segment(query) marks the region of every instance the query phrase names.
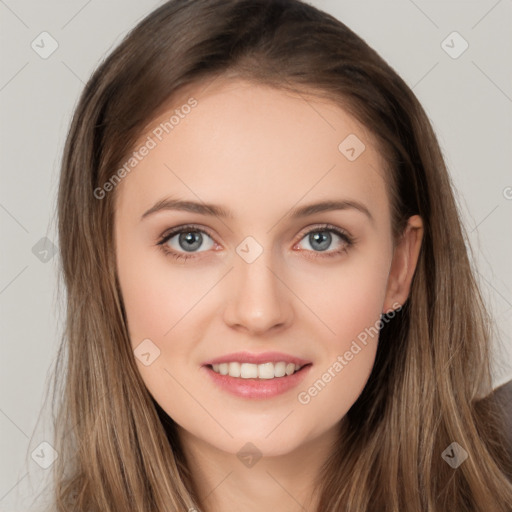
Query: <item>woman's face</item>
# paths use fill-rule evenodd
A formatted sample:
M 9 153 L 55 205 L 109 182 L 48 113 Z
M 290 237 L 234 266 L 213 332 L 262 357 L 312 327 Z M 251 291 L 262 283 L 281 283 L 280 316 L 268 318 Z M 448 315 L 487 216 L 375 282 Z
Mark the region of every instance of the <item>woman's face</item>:
M 115 226 L 118 273 L 136 365 L 151 395 L 182 429 L 202 442 L 234 454 L 249 441 L 264 455 L 285 454 L 333 430 L 359 396 L 372 369 L 377 347 L 376 329 L 382 312 L 397 308 L 406 298 L 417 252 L 413 235 L 394 250 L 383 162 L 368 131 L 336 105 L 246 82 L 218 80 L 203 91 L 197 87 L 157 120 L 139 141 L 137 163 L 117 186 Z M 235 364 L 215 366 L 219 374 L 206 364 L 224 356 Z M 307 365 L 292 376 L 274 377 L 290 370 L 297 361 Z M 172 233 L 185 225 L 184 234 Z M 327 201 L 336 207 L 324 207 Z

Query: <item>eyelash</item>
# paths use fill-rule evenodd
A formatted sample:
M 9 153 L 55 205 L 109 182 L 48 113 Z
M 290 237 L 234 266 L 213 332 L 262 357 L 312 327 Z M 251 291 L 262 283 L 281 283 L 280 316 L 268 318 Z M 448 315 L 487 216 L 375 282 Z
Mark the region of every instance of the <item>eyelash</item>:
M 328 224 L 324 224 L 311 229 L 303 234 L 299 240 L 299 242 L 308 235 L 312 233 L 325 232 L 335 233 L 346 243 L 342 248 L 335 251 L 324 252 L 322 251 L 314 251 L 304 250 L 307 252 L 313 252 L 319 255 L 312 258 L 328 258 L 336 256 L 346 252 L 354 245 L 356 239 L 343 230 L 332 225 Z M 188 254 L 177 252 L 167 247 L 166 243 L 175 236 L 182 233 L 199 232 L 213 238 L 207 231 L 192 224 L 181 226 L 163 235 L 157 243 L 166 256 L 169 256 L 177 260 L 186 260 L 197 257 L 192 253 Z

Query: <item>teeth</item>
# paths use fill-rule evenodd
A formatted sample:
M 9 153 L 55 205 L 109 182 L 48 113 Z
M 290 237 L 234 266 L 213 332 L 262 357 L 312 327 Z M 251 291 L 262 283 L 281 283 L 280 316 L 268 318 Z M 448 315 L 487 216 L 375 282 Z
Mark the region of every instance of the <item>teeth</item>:
M 279 362 L 275 364 L 271 362 L 260 364 L 243 363 L 235 362 L 231 362 L 229 363 L 222 363 L 212 365 L 214 371 L 222 375 L 228 375 L 233 377 L 249 379 L 250 378 L 269 379 L 278 378 L 291 375 L 300 369 L 302 367 L 293 363 Z
M 240 377 L 241 373 L 241 367 L 240 363 L 236 362 L 232 362 L 234 363 L 229 363 L 229 370 L 228 374 L 232 377 Z

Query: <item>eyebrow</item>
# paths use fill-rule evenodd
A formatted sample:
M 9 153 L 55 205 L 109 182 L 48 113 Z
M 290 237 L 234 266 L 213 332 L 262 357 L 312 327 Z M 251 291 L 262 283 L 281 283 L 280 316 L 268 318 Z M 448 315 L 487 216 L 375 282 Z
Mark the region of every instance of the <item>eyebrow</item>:
M 233 219 L 234 215 L 231 211 L 219 205 L 203 203 L 193 201 L 165 198 L 160 200 L 156 203 L 141 216 L 142 220 L 155 213 L 166 210 L 183 211 L 222 218 Z M 353 209 L 365 214 L 373 223 L 374 219 L 368 208 L 362 203 L 352 200 L 326 200 L 324 201 L 315 203 L 292 209 L 286 216 L 292 218 L 303 218 L 318 213 L 328 211 Z

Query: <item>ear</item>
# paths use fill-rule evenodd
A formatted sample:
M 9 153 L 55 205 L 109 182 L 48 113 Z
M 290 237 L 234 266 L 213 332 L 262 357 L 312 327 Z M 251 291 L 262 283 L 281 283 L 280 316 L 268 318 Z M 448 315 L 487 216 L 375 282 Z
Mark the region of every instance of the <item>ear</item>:
M 399 241 L 394 250 L 390 271 L 388 278 L 385 300 L 383 307 L 383 314 L 397 308 L 397 303 L 402 306 L 408 298 L 413 277 L 420 251 L 424 231 L 422 219 L 419 215 L 409 217 L 407 225 Z

